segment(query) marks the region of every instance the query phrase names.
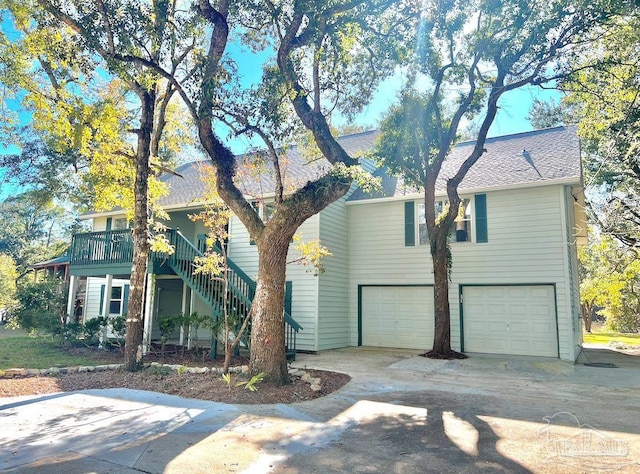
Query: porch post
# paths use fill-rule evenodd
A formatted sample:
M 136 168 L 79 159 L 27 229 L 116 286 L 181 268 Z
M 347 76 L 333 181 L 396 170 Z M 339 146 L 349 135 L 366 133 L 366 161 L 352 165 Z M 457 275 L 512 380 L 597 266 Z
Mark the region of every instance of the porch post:
M 101 316 L 108 318 L 110 313 L 110 304 L 112 289 L 112 285 L 113 275 L 106 275 L 105 288 L 102 305 L 103 313 Z
M 187 315 L 188 297 L 188 287 L 184 281 L 182 282 L 183 286 L 181 310 L 183 315 Z M 182 345 L 184 344 L 185 330 L 184 323 L 180 327 L 180 335 L 179 344 Z
M 67 307 L 67 312 L 66 323 L 70 322 L 75 309 L 75 303 L 77 288 L 78 279 L 75 275 L 71 275 L 69 282 L 68 294 Z
M 191 314 L 193 311 L 195 300 L 195 294 L 192 290 L 190 294 L 189 310 Z M 191 325 L 189 325 L 188 335 L 187 348 L 187 349 L 191 349 L 192 345 L 192 334 Z M 195 335 L 196 339 L 197 337 L 197 332 Z
M 144 314 L 143 343 L 143 356 L 148 353 L 151 341 L 151 337 L 153 313 L 154 304 L 153 297 L 155 293 L 155 279 L 152 273 L 147 274 Z

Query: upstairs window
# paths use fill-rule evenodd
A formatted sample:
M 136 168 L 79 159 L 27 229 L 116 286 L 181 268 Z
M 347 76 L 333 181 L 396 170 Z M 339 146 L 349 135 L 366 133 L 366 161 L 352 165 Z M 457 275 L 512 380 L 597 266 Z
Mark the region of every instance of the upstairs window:
M 449 242 L 471 242 L 482 243 L 488 241 L 486 209 L 486 195 L 482 194 L 474 196 L 474 200 L 464 199 L 454 227 L 449 237 Z M 425 206 L 423 202 L 406 201 L 405 206 L 405 246 L 415 246 L 416 242 L 420 245 L 426 245 L 429 241 L 425 221 Z M 442 214 L 447 201 L 437 201 L 435 205 L 436 215 Z

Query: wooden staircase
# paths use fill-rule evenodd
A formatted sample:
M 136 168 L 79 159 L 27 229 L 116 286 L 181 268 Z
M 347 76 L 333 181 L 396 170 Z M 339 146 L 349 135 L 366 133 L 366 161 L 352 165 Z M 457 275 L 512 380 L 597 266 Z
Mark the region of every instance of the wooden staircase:
M 171 229 L 166 232 L 167 238 L 176 251 L 172 255 L 161 254 L 166 263 L 195 293 L 212 307 L 213 318 L 218 318 L 224 315 L 225 294 L 223 282 L 214 280 L 205 274 L 194 274 L 194 262 L 197 257 L 201 257 L 204 254 L 176 229 Z M 248 316 L 256 290 L 256 282 L 231 260 L 227 256 L 227 264 L 228 268 L 227 279 L 228 290 L 227 297 L 228 310 L 238 315 L 242 321 Z M 285 349 L 288 360 L 295 360 L 297 333 L 303 329 L 291 316 L 285 308 L 284 312 L 285 322 Z M 290 301 L 291 286 L 287 285 L 288 294 L 286 299 Z M 243 339 L 248 342 L 250 336 L 250 330 Z

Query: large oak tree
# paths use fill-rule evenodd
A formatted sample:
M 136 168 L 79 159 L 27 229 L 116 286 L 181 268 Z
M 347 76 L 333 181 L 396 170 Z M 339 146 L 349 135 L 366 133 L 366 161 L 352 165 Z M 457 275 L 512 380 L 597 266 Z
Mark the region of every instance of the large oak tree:
M 381 159 L 392 171 L 402 175 L 411 183 L 424 191 L 425 219 L 434 271 L 435 325 L 433 348 L 425 355 L 436 358 L 464 357 L 451 349 L 450 336 L 449 279 L 452 264 L 449 246 L 449 237 L 459 215 L 461 203 L 458 187 L 471 167 L 479 160 L 485 151 L 485 141 L 500 107 L 499 101 L 505 93 L 526 86 L 550 83 L 567 76 L 566 61 L 584 55 L 594 38 L 600 35 L 614 15 L 622 9 L 624 2 L 563 0 L 544 2 L 533 2 L 522 0 L 458 2 L 459 1 L 425 1 L 417 11 L 419 29 L 415 31 L 416 49 L 412 63 L 405 65 L 411 72 L 398 106 L 390 113 L 382 127 L 382 135 L 377 152 Z M 475 119 L 478 126 L 473 150 L 459 168 L 442 175 L 443 163 L 459 136 L 461 124 Z M 440 182 L 445 189 L 449 205 L 440 212 L 436 210 L 436 188 Z
M 147 205 L 145 181 L 149 173 L 149 159 L 153 154 L 156 100 L 174 91 L 182 98 L 197 128 L 202 146 L 216 169 L 217 192 L 247 228 L 258 249 L 259 267 L 257 291 L 251 311 L 252 323 L 251 371 L 265 373 L 265 380 L 284 384 L 288 378 L 285 359 L 283 307 L 287 253 L 291 239 L 300 224 L 345 194 L 351 185 L 357 160 L 347 154 L 330 132 L 329 119 L 330 113 L 355 113 L 368 101 L 380 80 L 392 71 L 405 42 L 400 40 L 411 18 L 405 12 L 407 5 L 386 1 L 252 1 L 232 2 L 228 0 L 184 2 L 154 1 L 145 4 L 102 0 L 94 3 L 38 0 L 38 4 L 81 39 L 80 43 L 97 58 L 110 74 L 120 77 L 137 95 L 141 110 L 135 158 L 136 168 L 135 249 L 127 345 L 127 367 L 134 369 L 141 363 L 135 352 L 141 340 L 141 322 L 143 279 L 148 250 Z M 239 188 L 236 177 L 238 163 L 219 128 L 221 123 L 229 125 L 240 133 L 263 138 L 275 178 L 274 211 L 268 222 L 255 210 Z M 275 146 L 288 143 L 297 123 L 310 132 L 322 156 L 329 162 L 326 172 L 295 190 L 286 189 L 282 169 L 282 148 Z M 236 63 L 229 52 L 231 43 L 243 42 L 266 55 L 262 83 L 250 88 L 237 79 Z M 159 84 L 164 83 L 170 90 L 159 93 Z

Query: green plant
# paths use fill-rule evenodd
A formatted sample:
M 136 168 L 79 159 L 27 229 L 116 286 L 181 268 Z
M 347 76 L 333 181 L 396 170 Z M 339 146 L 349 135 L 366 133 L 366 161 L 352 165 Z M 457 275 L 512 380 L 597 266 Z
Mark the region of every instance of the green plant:
M 101 332 L 106 325 L 107 324 L 106 319 L 102 316 L 98 316 L 100 317 L 90 319 L 85 322 L 84 327 L 84 331 L 85 339 L 89 341 L 93 341 L 98 340 Z
M 161 334 L 161 361 L 165 362 L 164 361 L 164 356 L 165 346 L 168 339 L 175 330 L 180 324 L 184 318 L 182 314 L 177 315 L 169 316 L 162 317 L 159 322 L 159 326 Z
M 60 334 L 66 317 L 66 311 L 65 298 L 63 294 L 57 292 L 57 286 L 59 282 L 55 280 L 26 284 L 19 287 L 16 293 L 16 299 L 18 302 L 13 313 L 15 320 L 20 327 L 32 332 L 43 332 L 49 334 Z
M 245 382 L 239 382 L 235 385 L 238 386 L 244 386 L 244 388 L 250 391 L 254 392 L 258 390 L 257 384 L 261 383 L 263 381 L 265 374 L 263 373 L 259 373 L 250 378 L 251 379 Z
M 182 375 L 182 374 L 187 372 L 188 368 L 184 366 L 179 366 L 176 370 L 176 371 L 178 375 Z
M 226 374 L 222 374 L 221 378 L 227 385 L 230 392 L 231 389 L 231 374 L 229 373 L 224 373 Z
M 109 319 L 109 323 L 111 327 L 111 331 L 114 337 L 118 339 L 118 341 L 124 339 L 126 334 L 126 315 L 122 315 L 124 316 L 119 316 Z
M 162 365 L 152 365 L 147 369 L 149 374 L 151 375 L 155 375 L 161 378 L 165 377 L 171 373 L 172 369 L 169 367 Z

